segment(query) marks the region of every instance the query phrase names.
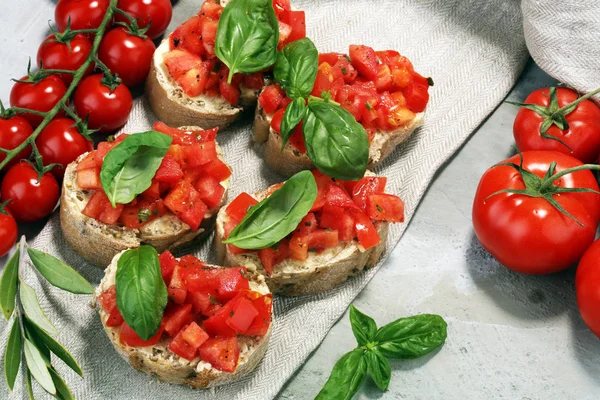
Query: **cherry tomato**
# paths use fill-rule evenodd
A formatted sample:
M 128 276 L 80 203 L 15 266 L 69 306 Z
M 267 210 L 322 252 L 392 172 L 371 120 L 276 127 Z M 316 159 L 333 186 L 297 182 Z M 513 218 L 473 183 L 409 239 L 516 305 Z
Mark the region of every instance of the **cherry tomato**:
M 0 206 L 0 257 L 5 256 L 15 244 L 17 239 L 17 225 L 15 220 L 11 214 L 7 210 L 3 210 Z
M 568 129 L 562 130 L 554 124 L 547 130 L 546 134 L 556 138 L 563 142 L 542 137 L 539 129 L 546 118 L 535 111 L 523 107 L 518 111 L 513 127 L 514 136 L 517 146 L 521 151 L 540 150 L 551 150 L 570 155 L 586 163 L 595 163 L 600 153 L 600 107 L 590 100 L 585 100 L 576 105 L 575 110 L 563 116 L 568 124 Z M 539 105 L 548 112 L 552 113 L 550 89 L 545 88 L 534 91 L 525 99 L 524 103 Z M 558 87 L 555 94 L 557 107 L 561 108 L 578 99 L 578 94 L 573 89 Z
M 480 182 L 475 196 L 473 208 L 473 223 L 475 232 L 482 245 L 504 266 L 515 271 L 530 274 L 547 274 L 565 269 L 576 263 L 593 241 L 600 216 L 600 195 L 592 193 L 560 192 L 560 194 L 548 189 L 536 190 L 531 183 L 527 189 L 529 194 L 537 195 L 542 194 L 553 200 L 579 222 L 563 213 L 545 198 L 513 193 L 494 193 L 506 189 L 525 190 L 526 186 L 521 174 L 514 168 L 509 166 L 494 166 L 485 172 Z M 535 180 L 535 176 L 542 178 L 547 172 L 551 163 L 556 162 L 556 172 L 582 165 L 580 161 L 563 153 L 544 151 L 523 152 L 523 168 L 535 175 L 528 177 L 528 181 Z M 592 172 L 588 170 L 582 170 L 565 175 L 554 181 L 554 185 L 561 188 L 585 188 L 598 191 L 598 185 Z M 518 155 L 503 161 L 519 165 Z
M 28 138 L 33 131 L 32 126 L 23 118 L 18 116 L 15 116 L 5 119 L 0 118 L 0 148 L 10 150 L 15 148 Z M 1 171 L 6 171 L 10 167 L 18 162 L 22 159 L 28 158 L 31 153 L 31 148 L 28 146 L 14 157 Z M 5 153 L 0 152 L 0 162 L 2 162 L 6 157 Z
M 108 9 L 110 3 L 109 0 L 59 0 L 55 10 L 55 22 L 59 31 L 62 32 L 66 29 L 69 18 L 71 23 L 70 28 L 74 30 L 85 29 L 93 29 L 99 27 Z
M 10 96 L 10 102 L 11 106 L 25 108 L 45 112 L 49 111 L 59 102 L 68 90 L 62 80 L 57 75 L 50 75 L 38 82 L 16 82 L 11 91 Z M 24 118 L 35 128 L 42 122 L 43 118 L 42 116 L 29 113 L 19 115 Z M 58 116 L 64 115 L 64 111 L 59 111 Z M 25 81 L 29 77 L 25 76 L 20 80 Z
M 40 181 L 38 178 L 38 174 L 29 163 L 23 161 L 10 168 L 3 179 L 0 191 L 3 199 L 12 199 L 7 206 L 7 208 L 16 220 L 22 222 L 31 222 L 39 220 L 47 216 L 52 212 L 58 201 L 60 193 L 60 188 L 54 176 L 50 173 L 44 173 Z
M 58 69 L 75 71 L 83 65 L 92 49 L 92 45 L 89 39 L 84 34 L 77 34 L 72 40 L 71 38 L 69 45 L 57 41 L 55 35 L 49 35 L 40 46 L 38 50 L 37 57 L 39 66 L 48 69 Z M 73 75 L 69 74 L 57 74 L 68 87 L 73 79 Z M 89 75 L 93 69 L 91 65 L 86 72 L 86 75 Z
M 126 122 L 132 108 L 132 96 L 128 88 L 121 83 L 113 91 L 102 83 L 103 74 L 95 74 L 84 79 L 76 90 L 74 96 L 73 100 L 76 111 L 81 118 L 86 118 L 89 114 L 88 127 L 92 129 L 99 129 L 100 133 L 112 132 L 123 126 Z
M 140 84 L 145 80 L 149 73 L 154 52 L 156 48 L 154 44 L 150 38 L 142 38 L 128 33 L 125 27 L 117 27 L 106 34 L 101 43 L 98 52 L 98 57 L 112 72 L 117 74 L 122 80 L 125 85 L 131 87 Z
M 54 164 L 60 164 L 51 170 L 54 176 L 59 180 L 63 178 L 65 169 L 68 164 L 76 160 L 78 156 L 86 152 L 93 150 L 93 144 L 83 136 L 79 132 L 73 120 L 68 118 L 61 118 L 52 121 L 44 128 L 36 140 L 36 144 L 41 155 L 44 165 Z
M 155 39 L 162 35 L 166 30 L 172 18 L 172 6 L 170 0 L 118 0 L 117 7 L 137 19 L 139 28 L 146 27 L 150 21 L 152 25 L 146 33 L 151 39 Z M 128 22 L 127 18 L 122 15 L 115 15 L 115 22 Z
M 579 310 L 584 321 L 590 329 L 596 336 L 600 337 L 600 240 L 593 243 L 586 251 L 578 265 L 575 282 L 577 299 Z

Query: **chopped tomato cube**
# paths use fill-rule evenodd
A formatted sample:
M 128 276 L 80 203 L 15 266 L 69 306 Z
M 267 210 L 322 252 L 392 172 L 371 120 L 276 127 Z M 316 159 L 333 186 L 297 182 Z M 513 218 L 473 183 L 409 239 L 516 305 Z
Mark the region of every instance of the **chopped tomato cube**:
M 311 208 L 310 212 L 314 212 L 320 210 L 324 206 L 326 202 L 325 195 L 331 182 L 331 178 L 325 175 L 321 172 L 317 170 L 313 170 L 312 172 L 315 178 L 317 186 L 318 191 L 317 196 L 312 208 Z
M 330 205 L 345 208 L 358 208 L 344 188 L 340 187 L 337 183 L 331 182 L 329 186 L 325 195 L 325 202 Z
M 104 311 L 109 314 L 113 312 L 117 308 L 116 299 L 116 285 L 112 285 L 99 296 L 98 299 L 99 302 Z
M 291 4 L 290 0 L 273 0 L 273 7 L 278 18 L 280 18 L 280 14 L 284 11 L 289 10 L 291 10 Z
M 375 54 L 374 50 L 370 47 L 362 45 L 350 45 L 349 51 L 349 55 L 352 60 L 352 63 L 356 68 L 361 75 L 370 80 L 374 80 L 377 75 L 377 63 Z
M 237 105 L 240 95 L 239 80 L 242 77 L 238 75 L 237 80 L 235 75 L 230 84 L 228 81 L 229 70 L 225 64 L 222 64 L 219 71 L 220 80 L 219 83 L 219 90 L 221 94 L 229 103 L 233 105 Z
M 133 329 L 124 321 L 120 329 L 120 343 L 124 345 L 135 347 L 143 347 L 152 346 L 159 342 L 163 332 L 163 328 L 162 324 L 157 333 L 153 336 L 147 340 L 141 339 Z
M 185 168 L 193 168 L 201 166 L 206 164 L 216 159 L 217 158 L 216 143 L 215 141 L 210 141 L 199 144 L 195 144 L 187 146 L 183 148 L 183 152 L 185 157 Z
M 377 90 L 381 91 L 390 90 L 392 85 L 392 76 L 391 71 L 389 66 L 385 64 L 378 64 L 377 67 L 377 74 L 375 80 L 375 85 Z
M 280 21 L 279 24 L 279 37 L 278 50 L 282 49 L 285 45 L 289 42 L 288 39 L 292 33 L 292 28 L 289 24 Z
M 414 82 L 412 82 L 402 91 L 407 101 L 407 105 L 412 112 L 417 113 L 424 111 L 427 105 L 429 98 L 428 90 L 428 86 L 418 84 Z
M 309 241 L 309 234 L 295 233 L 290 240 L 289 245 L 290 258 L 300 261 L 305 261 L 308 259 Z
M 243 297 L 237 302 L 236 307 L 232 311 L 226 321 L 227 324 L 235 331 L 239 334 L 244 334 L 248 329 L 252 323 L 254 319 L 259 313 L 253 305 L 251 301 Z
M 329 53 L 319 53 L 318 58 L 318 63 L 319 65 L 325 62 L 326 62 L 330 65 L 334 65 L 337 63 L 338 59 L 345 57 L 345 55 L 341 53 L 331 52 Z
M 292 134 L 289 139 L 289 143 L 298 150 L 303 153 L 306 153 L 306 148 L 303 134 L 302 129 L 302 120 L 294 129 L 293 133 Z
M 161 198 L 161 189 L 160 182 L 153 180 L 150 187 L 143 192 L 140 196 L 146 200 L 155 201 Z
M 203 55 L 205 51 L 202 41 L 201 33 L 202 33 L 200 17 L 196 15 L 189 19 L 177 28 L 175 30 L 169 37 L 171 50 L 185 50 L 186 53 L 199 56 Z M 166 63 L 166 56 L 165 61 Z
M 224 8 L 218 2 L 216 3 L 208 1 L 206 1 L 202 4 L 200 14 L 201 16 L 205 16 L 212 19 L 218 20 Z
M 189 345 L 193 348 L 197 350 L 205 341 L 209 339 L 209 335 L 195 322 L 192 322 L 180 332 L 182 339 Z
M 182 336 L 183 331 L 177 334 L 171 341 L 168 346 L 168 349 L 177 355 L 183 358 L 191 361 L 196 358 L 197 352 L 197 348 L 195 348 L 184 340 L 183 335 Z
M 215 313 L 203 322 L 204 330 L 212 336 L 222 336 L 227 337 L 232 336 L 236 336 L 236 333 L 226 322 L 241 296 L 237 296 L 218 309 Z
M 202 28 L 201 35 L 204 49 L 207 54 L 211 55 L 215 54 L 214 48 L 217 34 L 218 22 L 207 17 L 201 17 L 201 24 Z
M 367 215 L 373 220 L 392 222 L 404 222 L 404 204 L 400 198 L 396 196 L 388 194 L 373 194 L 368 197 L 368 204 Z
M 102 185 L 101 181 L 100 176 L 101 169 L 97 167 L 94 168 L 84 169 L 77 172 L 77 184 L 81 189 L 88 190 L 102 190 Z
M 279 134 L 281 133 L 281 125 L 285 110 L 284 108 L 280 108 L 272 117 L 270 126 L 273 130 Z
M 109 318 L 107 319 L 106 324 L 107 326 L 112 327 L 121 326 L 122 323 L 123 325 L 124 320 L 119 310 L 117 308 L 113 313 L 109 314 Z
M 365 176 L 358 181 L 354 186 L 352 194 L 352 199 L 363 211 L 367 211 L 367 201 L 369 196 L 373 194 L 380 194 L 384 193 L 386 184 L 388 179 L 384 177 L 369 176 Z
M 79 172 L 83 170 L 96 168 L 98 165 L 96 159 L 96 151 L 91 151 L 78 163 L 76 171 Z
M 323 206 L 320 222 L 320 227 L 325 228 L 333 229 L 338 231 L 339 240 L 345 242 L 354 240 L 354 221 L 348 212 L 340 207 L 328 205 Z
M 188 321 L 192 308 L 192 304 L 184 304 L 180 305 L 174 305 L 169 307 L 165 310 L 163 318 L 164 323 L 164 330 L 169 336 L 174 337 Z
M 226 211 L 227 215 L 234 221 L 237 223 L 241 222 L 241 221 L 247 213 L 250 207 L 258 204 L 258 201 L 251 196 L 247 192 L 242 192 L 227 206 Z
M 359 242 L 365 250 L 375 246 L 379 244 L 381 240 L 377 230 L 368 216 L 361 211 L 352 209 L 349 211 L 351 215 L 355 222 L 355 233 L 357 237 Z
M 185 302 L 187 295 L 187 291 L 181 277 L 180 273 L 181 269 L 180 265 L 176 265 L 173 271 L 171 279 L 169 283 L 168 290 L 168 294 L 171 299 L 177 304 L 182 304 Z
M 262 249 L 258 250 L 258 256 L 268 276 L 272 275 L 273 266 L 273 262 L 275 258 L 276 252 L 272 247 Z
M 338 75 L 343 79 L 345 83 L 350 84 L 355 81 L 358 75 L 358 72 L 346 57 L 340 57 L 334 64 L 330 64 L 334 66 L 333 67 L 334 75 Z
M 174 270 L 178 263 L 176 259 L 173 255 L 169 250 L 165 250 L 164 252 L 159 255 L 159 260 L 161 268 L 161 273 L 164 281 L 168 284 L 170 281 Z
M 277 110 L 285 96 L 285 92 L 278 84 L 273 84 L 266 87 L 260 94 L 258 98 L 258 102 L 267 114 L 273 114 Z
M 228 221 L 224 223 L 224 235 L 225 239 L 228 238 L 228 237 L 231 232 L 239 222 L 232 219 L 229 219 Z M 246 253 L 250 252 L 250 250 L 242 249 L 238 247 L 231 244 L 227 244 L 228 251 L 232 254 L 235 255 Z
M 334 76 L 332 67 L 328 62 L 324 62 L 319 65 L 315 83 L 312 90 L 311 94 L 318 97 L 321 97 L 323 92 L 328 92 L 332 89 L 332 84 L 334 81 Z
M 92 196 L 88 202 L 82 213 L 87 216 L 109 225 L 115 224 L 119 219 L 124 207 L 122 204 L 117 204 L 115 209 L 113 208 L 107 196 L 101 191 L 96 191 Z
M 264 76 L 262 72 L 256 72 L 256 73 L 249 75 L 244 75 L 244 86 L 251 89 L 258 90 L 262 89 L 264 85 Z
M 314 213 L 311 212 L 308 214 L 302 219 L 297 228 L 294 232 L 303 234 L 307 234 L 316 230 L 318 226 L 316 218 Z
M 214 306 L 219 306 L 218 300 L 209 292 L 196 291 L 194 292 L 188 292 L 188 300 L 192 304 L 194 312 L 201 313 L 206 316 L 210 316 L 212 311 L 214 311 Z
M 271 293 L 266 295 L 259 296 L 252 299 L 252 303 L 255 308 L 258 312 L 258 316 L 254 320 L 250 326 L 245 332 L 245 336 L 262 336 L 266 334 L 269 328 L 271 322 L 272 314 L 272 297 Z
M 159 121 L 152 126 L 154 130 L 171 136 L 173 140 L 171 144 L 186 145 L 214 140 L 218 131 L 218 128 L 214 128 L 206 130 L 196 130 L 192 131 L 188 130 L 183 130 L 169 126 Z
M 243 267 L 235 267 L 219 269 L 216 271 L 218 272 L 219 284 L 217 291 L 219 301 L 225 302 L 233 298 L 240 290 L 249 289 L 249 282 L 245 275 L 247 274 L 246 268 L 242 266 Z
M 224 181 L 230 177 L 232 173 L 228 165 L 224 163 L 221 159 L 217 158 L 203 166 L 203 171 L 205 175 L 212 176 L 220 182 Z
M 237 337 L 232 337 L 228 338 L 213 338 L 209 339 L 200 346 L 199 350 L 200 358 L 204 361 L 209 363 L 216 369 L 225 372 L 235 372 L 237 367 L 240 353 Z
M 184 181 L 180 181 L 174 189 L 171 190 L 164 200 L 165 205 L 182 221 L 190 226 L 190 228 L 194 231 L 198 229 L 208 209 L 208 208 L 202 201 L 198 192 L 188 183 Z
M 286 10 L 280 13 L 280 17 L 281 21 L 287 24 L 291 27 L 291 33 L 286 37 L 285 44 L 301 39 L 306 37 L 305 11 L 298 11 Z
M 207 205 L 209 209 L 212 209 L 219 206 L 221 202 L 225 189 L 218 180 L 211 176 L 207 175 L 205 176 L 201 176 L 196 182 L 194 186 L 198 192 L 202 201 Z
M 175 183 L 179 181 L 183 176 L 183 171 L 181 167 L 177 161 L 173 157 L 169 155 L 165 155 L 154 177 L 155 180 L 159 182 Z
M 333 230 L 319 229 L 309 234 L 309 238 L 308 247 L 311 249 L 324 249 L 339 246 L 339 236 L 337 230 Z

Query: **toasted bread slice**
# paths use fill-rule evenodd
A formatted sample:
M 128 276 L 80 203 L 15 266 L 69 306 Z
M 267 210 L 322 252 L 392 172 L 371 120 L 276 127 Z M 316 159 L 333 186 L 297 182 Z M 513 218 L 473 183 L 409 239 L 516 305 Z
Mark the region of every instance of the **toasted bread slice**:
M 194 388 L 207 388 L 229 383 L 236 381 L 246 374 L 254 370 L 265 354 L 271 333 L 271 326 L 266 335 L 259 337 L 253 337 L 239 336 L 240 357 L 238 367 L 234 373 L 222 372 L 212 367 L 209 363 L 202 361 L 199 357 L 191 361 L 180 357 L 167 349 L 168 341 L 162 340 L 154 346 L 142 347 L 132 347 L 121 344 L 119 339 L 120 327 L 110 327 L 105 325 L 109 316 L 95 300 L 94 302 L 100 315 L 101 321 L 107 334 L 119 355 L 129 363 L 133 368 L 153 376 L 164 382 L 187 385 Z M 122 253 L 118 253 L 112 260 L 106 269 L 105 274 L 95 293 L 95 299 L 115 283 L 117 263 Z M 249 281 L 251 290 L 264 294 L 268 294 L 269 290 L 262 275 L 250 274 Z M 210 265 L 214 268 L 223 268 L 218 266 Z
M 155 51 L 150 71 L 146 83 L 146 94 L 150 107 L 159 120 L 171 126 L 195 125 L 205 129 L 216 127 L 222 128 L 232 123 L 241 115 L 245 107 L 250 107 L 255 105 L 259 91 L 247 88 L 241 84 L 240 106 L 232 106 L 223 96 L 216 96 L 200 95 L 196 97 L 191 97 L 185 94 L 182 89 L 171 77 L 164 63 L 164 56 L 169 50 L 169 38 L 166 38 Z
M 385 249 L 389 224 L 385 222 L 376 222 L 375 225 L 381 239 L 380 244 L 365 251 L 356 240 L 334 248 L 327 249 L 321 253 L 310 252 L 308 260 L 303 262 L 291 259 L 287 259 L 273 267 L 272 275 L 268 276 L 256 252 L 235 255 L 228 251 L 227 245 L 223 243 L 224 237 L 224 225 L 229 218 L 225 211 L 226 207 L 222 207 L 217 216 L 215 235 L 217 258 L 221 264 L 229 266 L 244 265 L 250 272 L 263 274 L 270 289 L 273 293 L 288 296 L 301 296 L 321 293 L 332 289 L 350 277 L 367 268 L 373 267 L 380 259 Z M 267 197 L 267 189 L 252 196 L 259 201 Z
M 220 183 L 226 189 L 219 206 L 209 210 L 205 216 L 199 228 L 194 231 L 170 212 L 146 224 L 139 229 L 133 229 L 116 225 L 108 225 L 81 214 L 93 193 L 82 189 L 78 186 L 76 176 L 78 163 L 86 157 L 87 153 L 82 155 L 74 162 L 67 166 L 64 177 L 60 206 L 60 217 L 62 230 L 67 243 L 79 254 L 89 262 L 101 268 L 110 263 L 114 256 L 120 252 L 129 248 L 136 248 L 143 244 L 152 245 L 159 252 L 169 249 L 175 249 L 190 242 L 204 233 L 210 232 L 214 226 L 217 211 L 227 200 L 227 195 L 229 184 L 229 179 Z M 222 160 L 222 150 L 217 146 L 217 152 Z M 199 129 L 196 127 L 181 127 L 190 130 Z
M 272 116 L 265 113 L 259 103 L 256 110 L 253 128 L 253 137 L 255 142 L 264 144 L 264 157 L 267 164 L 274 171 L 286 177 L 289 177 L 303 170 L 315 169 L 315 167 L 308 157 L 306 153 L 302 153 L 288 142 L 285 146 L 283 152 L 281 151 L 282 141 L 281 137 L 277 132 L 270 128 Z M 369 150 L 369 158 L 368 169 L 375 169 L 380 163 L 392 153 L 397 146 L 409 138 L 414 131 L 423 124 L 424 116 L 424 112 L 416 114 L 413 120 L 407 125 L 390 132 L 377 132 L 372 141 Z

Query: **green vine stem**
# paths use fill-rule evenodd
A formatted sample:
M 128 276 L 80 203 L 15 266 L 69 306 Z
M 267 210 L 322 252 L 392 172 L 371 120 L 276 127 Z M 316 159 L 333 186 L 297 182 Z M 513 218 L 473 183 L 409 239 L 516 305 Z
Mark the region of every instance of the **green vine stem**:
M 86 60 L 74 73 L 73 79 L 66 92 L 59 102 L 48 112 L 42 112 L 20 108 L 13 108 L 12 110 L 19 113 L 23 112 L 32 113 L 45 116 L 41 123 L 25 141 L 15 148 L 10 150 L 3 149 L 2 152 L 6 154 L 5 158 L 0 164 L 0 170 L 5 166 L 24 149 L 30 145 L 35 148 L 35 141 L 41 132 L 56 116 L 60 111 L 65 109 L 68 100 L 71 96 L 82 79 L 87 70 L 96 58 L 98 49 L 107 27 L 112 20 L 117 6 L 117 0 L 110 0 L 110 5 L 101 23 L 97 29 L 89 30 L 84 31 L 95 34 L 92 45 L 92 49 Z M 84 32 L 79 30 L 74 32 Z

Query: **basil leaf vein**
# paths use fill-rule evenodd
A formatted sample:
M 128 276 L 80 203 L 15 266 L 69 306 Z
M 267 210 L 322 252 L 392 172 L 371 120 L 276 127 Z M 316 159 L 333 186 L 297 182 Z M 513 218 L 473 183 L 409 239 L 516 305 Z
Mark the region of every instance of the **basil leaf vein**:
M 380 352 L 375 349 L 371 349 L 365 353 L 365 358 L 369 374 L 375 383 L 382 391 L 386 391 L 389 385 L 391 378 L 391 366 L 389 362 Z
M 117 306 L 125 321 L 138 335 L 142 340 L 147 340 L 158 332 L 165 307 L 167 303 L 167 289 L 162 276 L 157 252 L 152 246 L 142 246 L 135 249 L 128 250 L 122 254 L 118 261 L 116 276 L 116 290 Z
M 272 4 L 271 0 L 232 0 L 224 9 L 219 20 L 215 45 L 215 52 L 218 58 L 230 68 L 228 80 L 230 84 L 234 74 L 239 72 L 249 74 L 263 70 L 273 65 L 277 58 L 277 49 L 279 38 L 279 25 Z
M 17 246 L 17 249 L 6 265 L 0 279 L 0 306 L 5 319 L 8 321 L 12 314 L 15 307 L 15 303 L 17 287 L 18 270 L 20 255 L 20 246 Z
M 356 349 L 347 353 L 337 361 L 326 383 L 314 400 L 326 400 L 330 399 L 343 400 L 350 400 L 354 394 L 358 391 L 364 380 L 367 370 L 367 364 L 362 349 Z
M 61 289 L 77 294 L 89 294 L 93 293 L 93 287 L 87 280 L 72 268 L 51 255 L 28 246 L 27 251 L 32 263 L 39 272 L 53 285 Z
M 366 172 L 369 155 L 369 145 L 366 131 L 347 110 L 330 102 L 310 98 L 303 126 L 303 132 L 308 156 L 318 169 L 325 174 L 331 177 L 344 180 L 356 180 L 362 178 Z
M 318 52 L 313 42 L 308 38 L 304 38 L 290 43 L 283 48 L 281 52 L 278 53 L 276 62 L 273 71 L 275 79 L 286 92 L 289 97 L 293 99 L 300 97 L 305 98 L 309 96 L 313 88 L 316 79 L 318 68 Z
M 130 135 L 108 152 L 104 159 L 100 176 L 103 189 L 114 208 L 117 203 L 122 204 L 128 203 L 151 186 L 152 180 L 171 144 L 172 140 L 170 136 L 154 131 L 150 131 L 142 133 Z
M 244 249 L 260 249 L 272 246 L 292 232 L 311 209 L 317 196 L 317 187 L 313 174 L 309 171 L 301 171 L 286 181 L 282 187 L 250 209 L 242 221 L 233 229 L 228 238 L 224 243 L 231 244 Z
M 354 335 L 359 345 L 364 346 L 369 342 L 373 341 L 377 330 L 376 321 L 375 323 L 374 319 L 364 314 L 352 305 L 350 307 L 350 317 L 351 327 Z
M 296 126 L 301 122 L 304 117 L 306 113 L 306 107 L 304 98 L 298 97 L 288 104 L 285 110 L 284 115 L 282 119 L 280 131 L 282 139 L 282 145 L 281 150 L 282 152 L 293 131 Z

